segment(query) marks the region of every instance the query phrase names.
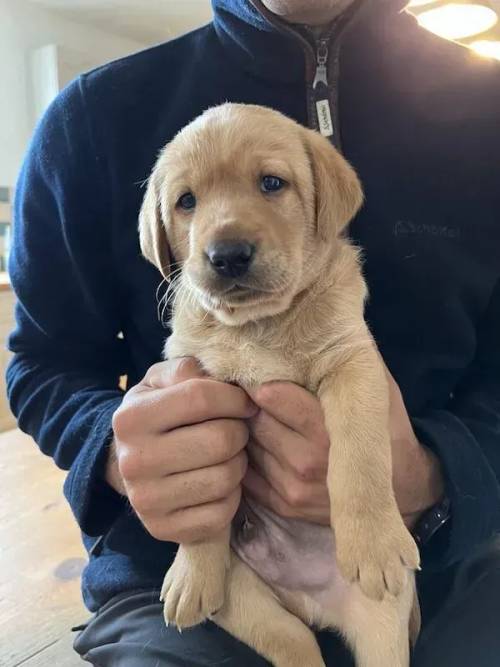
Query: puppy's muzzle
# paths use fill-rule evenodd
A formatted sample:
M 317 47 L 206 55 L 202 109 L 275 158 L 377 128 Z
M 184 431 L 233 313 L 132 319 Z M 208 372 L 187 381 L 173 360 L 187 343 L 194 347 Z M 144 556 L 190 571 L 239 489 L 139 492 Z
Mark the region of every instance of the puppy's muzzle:
M 255 245 L 246 241 L 238 240 L 222 240 L 211 243 L 207 247 L 205 252 L 211 267 L 219 276 L 233 278 L 241 277 L 247 273 L 254 258 L 256 249 Z

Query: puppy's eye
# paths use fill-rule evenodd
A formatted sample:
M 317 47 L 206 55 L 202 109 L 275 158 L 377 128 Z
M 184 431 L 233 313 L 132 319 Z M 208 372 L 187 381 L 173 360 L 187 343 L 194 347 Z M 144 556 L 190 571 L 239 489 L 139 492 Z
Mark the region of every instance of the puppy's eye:
M 180 196 L 177 202 L 177 206 L 182 209 L 188 211 L 194 209 L 196 205 L 196 198 L 191 192 L 187 192 Z
M 287 183 L 281 178 L 276 176 L 270 175 L 266 175 L 262 177 L 260 186 L 262 192 L 267 193 L 271 193 L 276 192 L 282 189 Z

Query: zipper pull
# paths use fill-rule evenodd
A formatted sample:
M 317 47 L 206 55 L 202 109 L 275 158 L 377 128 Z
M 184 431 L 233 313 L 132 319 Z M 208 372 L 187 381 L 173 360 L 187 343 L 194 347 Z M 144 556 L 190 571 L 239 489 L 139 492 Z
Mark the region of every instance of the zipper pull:
M 329 43 L 329 39 L 320 39 L 317 45 L 317 64 L 315 76 L 312 87 L 315 92 L 321 82 L 324 86 L 326 91 L 318 93 L 314 96 L 316 108 L 318 129 L 323 136 L 328 137 L 333 135 L 334 131 L 328 94 L 328 90 L 327 65 L 329 52 L 328 47 Z
M 323 39 L 318 42 L 317 53 L 317 65 L 316 69 L 315 76 L 312 86 L 315 90 L 319 83 L 322 83 L 326 86 L 328 86 L 327 73 L 328 49 L 328 40 Z

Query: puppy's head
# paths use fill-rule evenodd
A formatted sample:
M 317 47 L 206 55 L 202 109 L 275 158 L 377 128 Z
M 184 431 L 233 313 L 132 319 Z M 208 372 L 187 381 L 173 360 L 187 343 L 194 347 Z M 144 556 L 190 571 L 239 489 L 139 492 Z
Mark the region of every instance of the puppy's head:
M 226 104 L 209 110 L 183 129 L 162 152 L 150 178 L 140 216 L 139 230 L 142 253 L 168 278 L 171 253 L 182 267 L 183 277 L 202 305 L 223 323 L 235 325 L 279 313 L 287 309 L 295 296 L 315 279 L 340 234 L 362 203 L 361 187 L 354 171 L 322 136 L 269 109 L 250 105 Z

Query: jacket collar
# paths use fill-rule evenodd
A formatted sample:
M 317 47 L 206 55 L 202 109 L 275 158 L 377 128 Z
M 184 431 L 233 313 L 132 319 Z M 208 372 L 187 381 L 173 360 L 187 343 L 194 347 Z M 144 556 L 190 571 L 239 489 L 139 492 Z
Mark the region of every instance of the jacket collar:
M 260 78 L 287 83 L 303 81 L 306 74 L 306 68 L 314 56 L 313 38 L 303 28 L 289 24 L 274 15 L 266 9 L 260 0 L 212 0 L 214 15 L 214 25 L 219 38 L 231 59 L 235 60 L 246 71 Z M 346 16 L 340 16 L 337 21 L 348 22 L 352 20 L 367 21 L 403 11 L 409 0 L 354 0 L 352 5 L 346 10 Z

